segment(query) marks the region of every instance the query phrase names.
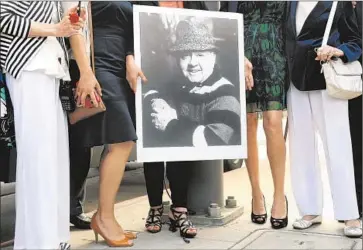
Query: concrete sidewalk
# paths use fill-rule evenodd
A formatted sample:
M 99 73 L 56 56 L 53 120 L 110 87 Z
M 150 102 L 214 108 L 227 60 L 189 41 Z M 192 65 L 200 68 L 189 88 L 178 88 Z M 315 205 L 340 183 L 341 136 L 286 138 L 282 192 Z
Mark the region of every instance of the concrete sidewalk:
M 221 227 L 198 227 L 200 234 L 187 245 L 180 237 L 178 233 L 170 233 L 166 224 L 160 233 L 152 235 L 144 231 L 145 216 L 147 215 L 148 207 L 147 197 L 143 196 L 118 203 L 115 207 L 118 220 L 125 229 L 134 231 L 139 233 L 133 249 L 362 249 L 362 239 L 349 239 L 343 236 L 342 225 L 334 221 L 331 197 L 324 167 L 324 204 L 324 221 L 322 225 L 305 231 L 297 231 L 292 229 L 291 224 L 298 215 L 290 186 L 290 177 L 288 171 L 286 177 L 286 187 L 289 204 L 289 226 L 284 230 L 278 231 L 271 229 L 269 222 L 262 226 L 254 225 L 250 220 L 251 205 L 250 188 L 246 169 L 242 168 L 224 174 L 224 185 L 225 197 L 232 195 L 238 200 L 238 205 L 245 206 L 245 213 L 241 217 L 225 226 Z M 73 230 L 71 242 L 73 249 L 105 249 L 109 247 L 103 242 L 95 245 L 92 231 Z M 270 214 L 272 199 L 272 181 L 267 158 L 262 156 L 261 163 L 261 181 L 266 199 L 268 213 Z M 133 190 L 143 190 L 142 181 L 143 175 L 142 170 L 136 170 L 134 173 L 135 183 L 129 179 L 129 185 L 133 182 Z M 92 189 L 96 187 L 97 179 L 93 179 L 89 184 Z M 93 208 L 95 204 L 91 202 L 86 205 Z M 127 191 L 121 189 L 121 193 Z M 323 160 L 321 165 L 325 165 Z M 167 195 L 164 200 L 168 200 Z
M 170 233 L 166 224 L 159 234 L 150 234 L 144 231 L 145 218 L 149 208 L 142 169 L 126 172 L 125 177 L 118 194 L 115 209 L 117 217 L 124 229 L 139 232 L 138 239 L 134 241 L 135 245 L 132 249 L 362 249 L 362 239 L 349 239 L 343 236 L 342 225 L 334 221 L 331 197 L 327 181 L 324 159 L 322 159 L 324 188 L 324 221 L 322 225 L 305 231 L 297 231 L 292 229 L 291 224 L 298 216 L 290 185 L 290 175 L 287 168 L 286 179 L 286 192 L 289 202 L 289 225 L 286 229 L 277 231 L 271 229 L 269 221 L 265 225 L 259 226 L 254 224 L 250 221 L 251 205 L 250 187 L 247 172 L 245 168 L 232 171 L 224 174 L 224 190 L 225 196 L 235 196 L 239 206 L 244 206 L 245 212 L 241 217 L 222 227 L 198 227 L 199 232 L 197 238 L 193 239 L 190 244 L 186 244 L 180 237 L 178 233 Z M 263 132 L 261 127 L 259 131 L 260 151 L 260 173 L 262 188 L 264 192 L 268 214 L 270 215 L 273 188 L 271 174 L 267 158 Z M 94 241 L 94 235 L 92 231 L 83 231 L 72 229 L 71 240 L 72 249 L 108 249 L 107 245 L 102 240 L 96 245 Z M 5 229 L 9 235 L 11 233 L 14 219 L 14 196 L 9 196 L 1 200 L 1 215 L 2 237 Z M 86 210 L 91 216 L 97 207 L 98 176 L 89 180 L 87 184 L 87 201 L 85 205 Z M 165 195 L 165 201 L 170 199 Z M 7 219 L 8 223 L 2 221 Z

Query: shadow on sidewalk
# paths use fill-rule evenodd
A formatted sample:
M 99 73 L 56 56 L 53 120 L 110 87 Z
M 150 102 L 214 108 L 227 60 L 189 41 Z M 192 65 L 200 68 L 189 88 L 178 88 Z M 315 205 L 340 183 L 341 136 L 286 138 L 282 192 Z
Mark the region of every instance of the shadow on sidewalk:
M 144 177 L 142 169 L 138 169 L 134 170 L 125 172 L 124 178 L 117 195 L 116 199 L 116 203 L 122 202 L 126 200 L 132 199 L 146 195 L 146 191 Z M 15 226 L 15 195 L 11 194 L 3 197 L 1 197 L 1 213 L 0 222 L 1 226 L 0 231 L 0 241 L 3 242 L 13 239 Z M 86 213 L 93 211 L 97 209 L 98 197 L 98 189 L 99 177 L 94 177 L 87 180 L 87 186 L 85 208 Z

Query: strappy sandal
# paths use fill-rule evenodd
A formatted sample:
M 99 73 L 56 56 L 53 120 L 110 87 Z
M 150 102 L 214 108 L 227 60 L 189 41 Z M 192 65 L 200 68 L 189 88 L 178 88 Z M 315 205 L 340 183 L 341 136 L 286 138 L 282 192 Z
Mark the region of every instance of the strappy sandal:
M 160 232 L 162 228 L 162 216 L 164 211 L 164 207 L 162 206 L 158 208 L 150 208 L 146 222 L 145 226 L 147 231 L 154 234 Z M 158 227 L 158 229 L 156 230 L 149 229 L 149 227 L 154 227 L 152 228 Z
M 71 249 L 71 245 L 65 242 L 61 242 L 63 243 L 60 243 L 59 249 L 62 250 L 70 250 Z
M 253 201 L 252 199 L 252 204 L 251 221 L 256 224 L 265 224 L 267 219 L 267 212 L 263 214 L 258 215 L 253 213 Z M 264 206 L 266 212 L 266 207 L 265 198 L 263 195 L 264 202 Z
M 172 232 L 176 232 L 179 227 L 179 229 L 180 235 L 186 243 L 190 243 L 190 241 L 186 239 L 188 238 L 193 238 L 197 235 L 196 231 L 192 233 L 190 231 L 191 229 L 195 229 L 195 228 L 192 223 L 188 217 L 188 212 L 182 212 L 178 211 L 173 207 L 171 207 L 170 210 L 174 218 L 169 217 L 170 223 L 170 225 L 169 230 Z

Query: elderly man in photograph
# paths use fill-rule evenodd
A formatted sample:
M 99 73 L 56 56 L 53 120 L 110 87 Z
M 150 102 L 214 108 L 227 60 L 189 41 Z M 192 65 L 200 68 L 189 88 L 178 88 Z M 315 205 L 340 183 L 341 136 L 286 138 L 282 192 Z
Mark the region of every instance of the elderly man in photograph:
M 207 20 L 190 19 L 181 21 L 177 25 L 175 43 L 169 48 L 169 52 L 175 58 L 176 66 L 176 73 L 173 79 L 174 83 L 168 84 L 164 89 L 145 94 L 145 102 L 150 102 L 150 110 L 152 122 L 156 129 L 164 135 L 160 137 L 160 146 L 210 146 L 237 145 L 241 143 L 240 132 L 241 128 L 239 94 L 238 88 L 223 76 L 217 62 L 217 58 L 219 49 L 216 44 L 217 39 L 213 35 L 210 29 L 212 22 L 208 24 Z

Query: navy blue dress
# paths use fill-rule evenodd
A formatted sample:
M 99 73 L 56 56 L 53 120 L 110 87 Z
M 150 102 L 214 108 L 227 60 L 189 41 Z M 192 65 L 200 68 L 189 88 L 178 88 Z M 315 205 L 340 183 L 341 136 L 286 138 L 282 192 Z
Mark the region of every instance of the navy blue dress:
M 83 146 L 88 147 L 132 141 L 137 139 L 135 127 L 135 94 L 131 89 L 126 79 L 126 56 L 133 53 L 133 12 L 131 3 L 123 1 L 92 1 L 92 8 L 93 27 L 94 37 L 95 69 L 96 77 L 102 88 L 103 98 L 107 111 L 75 124 L 78 132 L 77 137 L 83 141 Z

